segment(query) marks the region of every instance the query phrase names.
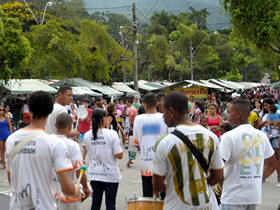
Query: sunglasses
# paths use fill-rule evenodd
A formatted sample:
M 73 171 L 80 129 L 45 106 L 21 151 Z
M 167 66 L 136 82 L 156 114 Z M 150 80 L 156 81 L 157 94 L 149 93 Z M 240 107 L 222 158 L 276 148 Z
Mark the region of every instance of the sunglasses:
M 0 111 L 4 111 L 4 109 L 0 109 Z

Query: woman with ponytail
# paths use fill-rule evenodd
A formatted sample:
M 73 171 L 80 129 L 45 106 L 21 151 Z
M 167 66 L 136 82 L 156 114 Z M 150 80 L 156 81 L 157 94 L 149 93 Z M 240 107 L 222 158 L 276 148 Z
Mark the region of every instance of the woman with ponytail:
M 92 130 L 87 132 L 85 135 L 85 144 L 89 158 L 88 178 L 91 184 L 93 192 L 91 210 L 99 210 L 101 207 L 103 193 L 105 190 L 105 197 L 106 209 L 115 209 L 117 191 L 120 178 L 120 173 L 116 159 L 122 159 L 123 155 L 123 152 L 120 145 L 120 140 L 116 131 L 112 130 L 106 128 L 107 122 L 107 115 L 105 110 L 100 108 L 95 108 L 92 113 Z

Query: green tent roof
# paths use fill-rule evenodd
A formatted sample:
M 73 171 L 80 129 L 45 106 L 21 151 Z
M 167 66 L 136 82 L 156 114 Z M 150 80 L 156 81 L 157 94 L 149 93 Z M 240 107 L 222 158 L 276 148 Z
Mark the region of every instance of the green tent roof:
M 102 96 L 102 94 L 100 93 L 95 92 L 91 90 L 87 87 L 72 87 L 73 93 L 73 95 L 82 95 L 97 96 Z
M 82 87 L 88 87 L 89 89 L 97 91 L 105 95 L 112 96 L 120 96 L 124 94 L 108 86 L 106 86 L 96 83 L 80 78 L 67 78 L 52 84 L 52 86 L 60 86 L 64 84 L 67 84 L 71 86 Z
M 140 93 L 134 90 L 125 84 L 123 83 L 114 83 L 112 87 L 113 88 L 121 92 L 123 92 L 127 94 L 128 95 L 140 95 Z
M 5 83 L 2 80 L 2 84 L 4 88 L 5 89 L 12 94 L 17 95 L 27 94 L 31 94 L 37 91 L 44 91 L 48 92 L 52 94 L 57 93 L 57 90 L 54 88 L 36 79 L 22 79 L 18 80 L 14 79 L 12 79 Z

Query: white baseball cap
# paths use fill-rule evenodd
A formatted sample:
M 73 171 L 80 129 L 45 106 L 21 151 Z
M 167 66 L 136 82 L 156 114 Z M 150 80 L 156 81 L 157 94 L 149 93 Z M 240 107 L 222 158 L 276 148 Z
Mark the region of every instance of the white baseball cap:
M 233 92 L 231 96 L 233 100 L 234 99 L 237 97 L 240 97 L 241 95 L 235 92 L 234 93 Z

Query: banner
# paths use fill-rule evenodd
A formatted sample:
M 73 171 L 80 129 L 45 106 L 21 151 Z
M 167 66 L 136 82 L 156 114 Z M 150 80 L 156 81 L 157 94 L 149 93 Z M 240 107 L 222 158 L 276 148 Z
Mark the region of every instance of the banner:
M 207 87 L 190 87 L 188 88 L 166 88 L 166 91 L 169 92 L 173 90 L 181 91 L 182 92 L 189 98 L 190 96 L 194 96 L 194 98 L 207 98 L 207 96 L 208 92 Z

